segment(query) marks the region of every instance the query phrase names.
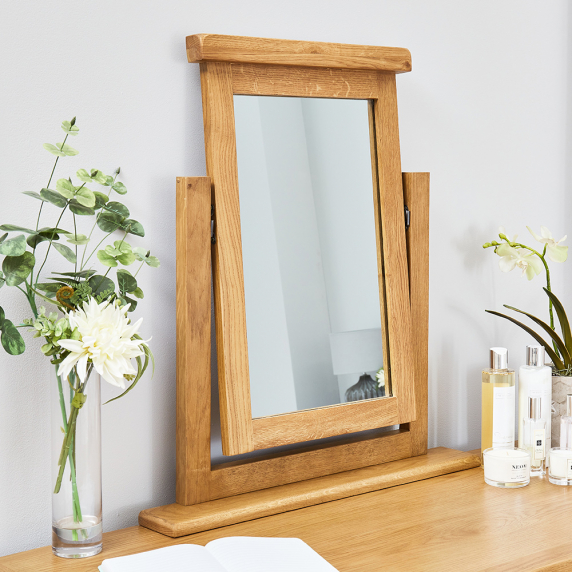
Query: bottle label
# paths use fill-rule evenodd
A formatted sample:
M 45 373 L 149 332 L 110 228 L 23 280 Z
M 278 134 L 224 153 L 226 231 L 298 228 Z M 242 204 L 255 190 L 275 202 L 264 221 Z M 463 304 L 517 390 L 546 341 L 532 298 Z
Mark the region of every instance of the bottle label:
M 493 426 L 492 447 L 514 446 L 515 407 L 515 386 L 509 387 L 494 387 L 493 396 Z
M 545 457 L 545 429 L 539 429 L 534 431 L 533 440 L 534 438 L 534 445 L 533 449 L 534 453 L 534 460 L 543 460 Z

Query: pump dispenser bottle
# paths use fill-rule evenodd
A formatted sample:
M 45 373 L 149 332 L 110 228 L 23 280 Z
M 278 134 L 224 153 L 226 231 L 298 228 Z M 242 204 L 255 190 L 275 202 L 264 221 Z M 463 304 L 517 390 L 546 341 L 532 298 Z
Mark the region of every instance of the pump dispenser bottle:
M 546 422 L 546 438 L 545 445 L 548 452 L 551 447 L 551 415 L 552 393 L 552 371 L 550 367 L 545 365 L 545 350 L 543 346 L 537 345 L 527 345 L 526 350 L 526 365 L 519 367 L 518 410 L 518 447 L 526 448 L 523 438 L 523 422 L 528 416 L 528 397 L 541 398 L 542 402 L 541 411 L 542 420 Z
M 572 394 L 567 394 L 566 405 L 566 416 L 561 416 L 560 427 L 560 448 L 565 449 L 572 449 Z
M 513 448 L 515 433 L 515 371 L 508 369 L 508 349 L 500 347 L 492 347 L 490 351 L 490 369 L 482 370 L 482 417 L 481 440 L 481 453 L 488 448 Z
M 541 405 L 542 399 L 538 397 L 528 397 L 528 413 L 523 422 L 523 428 L 522 435 L 526 450 L 530 453 L 531 462 L 530 471 L 530 476 L 537 476 L 545 474 L 546 442 L 546 424 L 541 415 Z

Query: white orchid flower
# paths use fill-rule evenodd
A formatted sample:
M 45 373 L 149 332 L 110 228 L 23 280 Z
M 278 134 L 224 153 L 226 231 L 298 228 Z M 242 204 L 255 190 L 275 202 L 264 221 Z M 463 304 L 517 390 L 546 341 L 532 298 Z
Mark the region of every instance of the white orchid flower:
M 534 277 L 542 272 L 543 265 L 539 258 L 534 254 L 524 249 L 515 248 L 505 243 L 497 247 L 496 252 L 500 257 L 499 264 L 500 269 L 504 272 L 509 272 L 518 266 L 522 271 L 522 276 L 526 276 L 528 280 L 532 280 Z
M 505 227 L 501 226 L 499 228 L 499 236 L 502 235 L 506 236 L 508 239 L 507 233 L 505 229 Z M 516 242 L 518 236 L 519 235 L 515 234 L 510 242 Z
M 77 328 L 80 335 L 80 340 L 65 339 L 59 341 L 59 345 L 70 352 L 59 366 L 58 375 L 66 378 L 73 367 L 77 364 L 77 372 L 82 381 L 86 379 L 88 361 L 92 363 L 95 370 L 108 382 L 123 389 L 125 388 L 124 375 L 135 375 L 137 372 L 130 360 L 144 354 L 140 346 L 144 341 L 137 339 L 132 339 L 142 323 L 142 318 L 132 325 L 126 314 L 129 306 L 119 307 L 106 301 L 99 304 L 93 297 L 88 302 L 84 302 L 83 307 L 66 315 L 72 329 Z
M 558 245 L 567 239 L 567 235 L 557 241 L 553 238 L 552 234 L 545 226 L 541 226 L 541 236 L 537 235 L 528 225 L 527 228 L 534 238 L 540 243 L 546 245 L 548 257 L 555 262 L 563 262 L 567 260 L 568 246 L 560 246 Z

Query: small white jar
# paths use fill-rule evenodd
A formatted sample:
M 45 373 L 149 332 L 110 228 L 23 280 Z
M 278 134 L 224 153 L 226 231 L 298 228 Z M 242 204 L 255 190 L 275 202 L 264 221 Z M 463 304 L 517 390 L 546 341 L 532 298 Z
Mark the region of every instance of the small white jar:
M 553 484 L 567 486 L 572 485 L 572 449 L 556 447 L 550 450 L 550 464 L 548 473 L 549 481 Z
M 490 485 L 501 488 L 519 488 L 528 485 L 530 481 L 530 455 L 528 451 L 518 448 L 488 448 L 483 453 L 484 472 L 485 482 Z

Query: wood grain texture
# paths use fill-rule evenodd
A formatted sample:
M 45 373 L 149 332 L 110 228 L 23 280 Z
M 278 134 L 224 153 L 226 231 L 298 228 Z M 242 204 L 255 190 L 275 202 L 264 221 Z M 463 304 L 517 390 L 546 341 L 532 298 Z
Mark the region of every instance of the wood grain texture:
M 177 357 L 176 444 L 176 496 L 177 502 L 183 505 L 195 504 L 209 499 L 210 465 L 210 423 L 206 422 L 210 417 L 211 373 L 210 353 L 211 343 L 211 261 L 210 250 L 211 182 L 208 177 L 187 178 L 178 177 L 176 191 L 176 256 L 177 264 L 176 287 L 177 306 L 176 317 Z
M 211 477 L 210 494 L 212 500 L 300 481 L 406 458 L 411 456 L 411 436 L 409 431 L 395 430 L 382 433 L 377 436 L 350 436 L 341 443 L 312 445 L 290 452 L 278 454 L 274 453 L 260 459 L 245 461 L 234 461 L 214 466 Z
M 412 356 L 411 313 L 404 218 L 404 209 L 398 123 L 395 74 L 378 74 L 379 97 L 374 103 L 374 122 L 375 128 L 381 220 L 384 260 L 385 299 L 387 310 L 387 335 L 389 342 L 391 390 L 393 396 L 398 397 L 399 424 L 415 420 L 414 370 Z
M 545 479 L 534 478 L 529 486 L 513 490 L 500 490 L 485 484 L 482 469 L 476 468 L 359 495 L 174 539 L 140 527 L 133 527 L 104 534 L 104 550 L 98 556 L 84 560 L 64 560 L 53 556 L 50 546 L 0 558 L 0 572 L 94 572 L 103 559 L 184 543 L 205 544 L 217 538 L 233 536 L 297 537 L 305 541 L 341 572 L 456 572 L 560 572 L 572 569 L 572 537 L 569 533 L 569 515 L 566 508 L 572 499 L 572 489 L 552 485 Z
M 409 424 L 412 435 L 412 455 L 421 455 L 426 453 L 428 436 L 428 331 L 429 309 L 429 213 L 430 177 L 429 173 L 403 173 L 404 200 L 411 212 L 411 225 L 406 233 L 411 305 L 411 310 L 415 388 L 416 420 Z
M 246 95 L 309 97 L 348 99 L 369 99 L 377 97 L 377 78 L 378 72 L 357 70 L 335 69 L 305 68 L 286 66 L 251 64 L 232 64 L 232 76 L 233 90 L 235 94 Z
M 221 422 L 222 447 L 224 455 L 234 455 L 248 452 L 253 450 L 247 340 L 241 234 L 238 189 L 238 175 L 234 120 L 234 111 L 230 64 L 217 62 L 201 63 L 201 83 L 203 98 L 203 108 L 207 173 L 212 178 L 216 228 L 216 240 L 213 259 L 216 333 Z
M 440 448 L 432 450 L 431 454 L 336 474 L 246 494 L 235 496 L 190 507 L 174 504 L 140 512 L 139 521 L 141 525 L 171 537 L 178 537 L 271 515 L 361 494 L 402 484 L 475 467 L 481 465 L 479 456 L 448 449 Z
M 385 377 L 385 395 L 392 395 L 391 369 L 390 367 L 391 361 L 387 319 L 387 306 L 386 302 L 384 256 L 382 228 L 381 214 L 379 196 L 380 191 L 379 182 L 376 129 L 375 116 L 375 101 L 371 99 L 368 103 L 368 117 L 370 141 L 370 150 L 372 169 L 372 184 L 376 241 L 376 245 L 380 310 L 380 319 L 382 334 L 383 358 Z
M 293 413 L 259 418 L 254 419 L 252 423 L 254 444 L 254 449 L 262 449 L 345 434 L 398 424 L 397 407 L 397 399 L 392 397 L 384 398 L 348 403 L 308 410 L 298 411 Z
M 189 35 L 186 40 L 188 62 L 220 61 L 219 62 L 289 65 L 305 67 L 361 69 L 388 71 L 398 73 L 409 72 L 412 68 L 410 51 L 402 48 L 352 45 L 331 43 L 233 36 L 209 34 Z

